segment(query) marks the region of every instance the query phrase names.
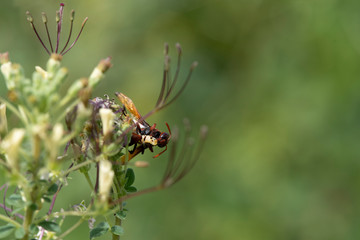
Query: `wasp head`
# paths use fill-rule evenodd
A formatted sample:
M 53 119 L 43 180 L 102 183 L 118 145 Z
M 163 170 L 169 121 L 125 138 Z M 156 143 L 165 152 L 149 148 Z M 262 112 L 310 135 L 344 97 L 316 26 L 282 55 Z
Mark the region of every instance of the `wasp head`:
M 163 131 L 157 139 L 158 144 L 156 145 L 159 147 L 165 147 L 169 141 L 170 139 L 170 135 L 168 133 L 164 132 Z

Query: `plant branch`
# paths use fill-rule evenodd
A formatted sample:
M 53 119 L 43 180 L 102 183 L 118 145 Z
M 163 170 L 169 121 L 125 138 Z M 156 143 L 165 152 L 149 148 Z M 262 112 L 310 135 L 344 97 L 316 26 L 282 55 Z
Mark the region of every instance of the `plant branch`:
M 10 218 L 1 214 L 0 215 L 0 220 L 2 220 L 14 225 L 14 226 L 18 228 L 22 227 L 21 224 Z

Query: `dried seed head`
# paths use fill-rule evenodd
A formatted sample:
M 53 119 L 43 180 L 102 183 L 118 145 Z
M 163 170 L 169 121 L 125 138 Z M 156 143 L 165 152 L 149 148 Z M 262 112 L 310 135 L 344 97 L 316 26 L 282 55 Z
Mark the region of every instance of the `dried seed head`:
M 56 41 L 55 50 L 53 47 L 52 42 L 47 25 L 48 21 L 47 15 L 43 12 L 42 15 L 42 22 L 44 23 L 50 47 L 50 50 L 47 48 L 42 39 L 38 33 L 36 28 L 34 24 L 34 20 L 32 16 L 29 11 L 26 12 L 27 18 L 34 32 L 41 44 L 45 50 L 49 55 L 53 54 L 57 54 L 62 56 L 66 54 L 75 44 L 78 40 L 88 19 L 86 17 L 81 26 L 81 28 L 76 38 L 71 45 L 67 48 L 69 42 L 72 34 L 73 24 L 75 14 L 74 10 L 71 11 L 70 18 L 71 25 L 70 30 L 67 41 L 62 50 L 60 51 L 59 47 L 61 34 L 62 30 L 63 14 L 64 6 L 65 6 L 62 2 L 58 11 L 56 11 L 56 18 L 57 30 Z

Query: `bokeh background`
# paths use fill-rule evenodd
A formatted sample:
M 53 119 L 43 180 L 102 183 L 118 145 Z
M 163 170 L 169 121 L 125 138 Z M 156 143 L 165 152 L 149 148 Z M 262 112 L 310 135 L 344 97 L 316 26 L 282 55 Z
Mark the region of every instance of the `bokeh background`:
M 141 112 L 145 113 L 153 107 L 160 88 L 163 63 L 163 44 L 168 41 L 174 61 L 176 56 L 175 43 L 180 42 L 183 48 L 183 61 L 181 79 L 185 78 L 192 61 L 197 60 L 199 64 L 184 94 L 172 105 L 148 121 L 158 123 L 158 127 L 165 129 L 164 122 L 181 127 L 184 116 L 191 120 L 195 136 L 202 123 L 209 126 L 209 137 L 200 160 L 191 173 L 171 189 L 147 195 L 128 201 L 127 207 L 130 211 L 124 225 L 126 233 L 121 239 L 242 239 L 247 240 L 278 239 L 360 239 L 360 80 L 360 2 L 355 0 L 271 0 L 220 0 L 164 0 L 102 1 L 65 1 L 64 32 L 67 28 L 70 9 L 76 9 L 75 33 L 85 17 L 90 17 L 86 28 L 75 48 L 64 57 L 63 64 L 70 69 L 70 81 L 88 75 L 101 58 L 112 56 L 114 65 L 93 96 L 113 95 L 115 91 L 124 92 L 133 99 Z M 48 57 L 35 37 L 26 20 L 25 11 L 30 10 L 41 30 L 41 11 L 47 12 L 49 17 L 58 9 L 59 1 L 40 0 L 36 1 L 15 0 L 0 2 L 0 52 L 9 51 L 12 60 L 21 63 L 29 77 L 36 65 L 44 66 Z M 68 207 L 83 200 L 88 201 L 90 190 L 80 175 L 72 174 L 68 187 L 61 192 L 57 207 Z M 166 154 L 156 159 L 146 154 L 140 158 L 151 162 L 149 169 L 136 169 L 138 189 L 156 184 L 162 177 L 166 161 Z M 68 236 L 68 240 L 88 238 L 88 228 L 84 223 L 79 230 Z M 0 80 L 0 94 L 5 95 L 4 83 Z M 66 226 L 70 226 L 77 219 L 70 219 Z M 55 31 L 54 21 L 50 28 Z

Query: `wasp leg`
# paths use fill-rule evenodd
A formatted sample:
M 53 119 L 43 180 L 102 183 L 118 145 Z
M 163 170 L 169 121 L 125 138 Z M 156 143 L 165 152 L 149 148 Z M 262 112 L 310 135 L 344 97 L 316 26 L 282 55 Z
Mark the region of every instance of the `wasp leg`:
M 154 130 L 155 128 L 156 130 L 156 123 L 154 123 L 150 128 L 150 132 Z
M 167 150 L 167 146 L 166 146 L 165 150 L 164 150 L 153 157 L 153 158 L 157 158 L 158 157 L 162 154 Z

